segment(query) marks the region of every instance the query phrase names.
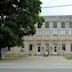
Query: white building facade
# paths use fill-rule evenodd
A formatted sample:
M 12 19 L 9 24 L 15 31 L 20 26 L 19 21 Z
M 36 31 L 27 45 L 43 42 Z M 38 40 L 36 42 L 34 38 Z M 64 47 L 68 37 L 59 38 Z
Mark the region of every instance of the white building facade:
M 42 55 L 46 54 L 53 55 L 62 55 L 66 54 L 64 55 L 68 54 L 72 54 L 72 16 L 44 16 L 45 20 L 45 21 L 40 28 L 37 23 L 35 26 L 36 28 L 36 34 L 32 36 L 24 36 L 24 50 L 25 54 L 38 55 Z

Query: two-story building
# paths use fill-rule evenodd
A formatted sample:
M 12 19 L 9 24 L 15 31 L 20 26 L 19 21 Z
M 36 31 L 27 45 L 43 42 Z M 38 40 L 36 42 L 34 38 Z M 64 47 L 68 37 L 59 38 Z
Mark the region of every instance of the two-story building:
M 50 55 L 59 55 L 68 54 L 72 54 L 72 16 L 44 16 L 45 20 L 46 21 L 42 24 L 41 28 L 38 24 L 35 25 L 36 29 L 36 34 L 32 36 L 24 36 L 24 50 L 25 54 L 40 55 L 44 55 L 42 54 L 48 53 Z

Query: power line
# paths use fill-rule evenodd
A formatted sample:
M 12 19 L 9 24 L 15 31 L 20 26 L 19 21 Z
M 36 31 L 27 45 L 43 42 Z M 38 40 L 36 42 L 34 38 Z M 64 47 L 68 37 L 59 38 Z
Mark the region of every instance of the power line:
M 43 8 L 50 8 L 61 7 L 72 6 L 72 4 L 67 4 L 69 5 L 62 5 L 54 6 L 44 7 L 40 7 Z

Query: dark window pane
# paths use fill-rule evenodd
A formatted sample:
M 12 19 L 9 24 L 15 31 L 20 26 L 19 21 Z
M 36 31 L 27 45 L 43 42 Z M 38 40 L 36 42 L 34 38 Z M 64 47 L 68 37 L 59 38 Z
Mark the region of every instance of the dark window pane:
M 54 21 L 53 24 L 53 28 L 57 28 L 57 22 Z
M 41 25 L 39 23 L 37 28 L 41 28 Z
M 72 50 L 72 43 L 71 45 L 71 52 Z
M 20 47 L 24 48 L 24 44 Z
M 65 22 L 61 22 L 61 28 L 65 28 Z
M 69 22 L 69 28 L 72 28 L 72 22 Z
M 30 44 L 29 47 L 29 51 L 32 51 L 32 44 Z
M 54 48 L 54 52 L 57 52 L 57 48 L 55 46 Z
M 45 28 L 49 28 L 49 22 L 45 22 Z
M 66 51 L 64 50 L 66 50 L 65 44 L 62 44 L 62 50 Z
M 40 52 L 40 47 L 38 47 L 38 52 Z

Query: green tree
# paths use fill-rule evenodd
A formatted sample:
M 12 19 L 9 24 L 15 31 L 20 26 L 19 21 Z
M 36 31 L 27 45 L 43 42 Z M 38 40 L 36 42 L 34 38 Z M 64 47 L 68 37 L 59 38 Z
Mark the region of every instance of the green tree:
M 15 46 L 21 46 L 23 43 L 22 37 L 26 35 L 31 35 L 29 34 L 34 35 L 36 31 L 36 30 L 34 26 L 34 25 L 39 23 L 41 26 L 43 21 L 44 21 L 43 17 L 39 16 L 40 11 L 41 13 L 41 9 L 40 5 L 42 4 L 40 0 L 0 0 L 0 60 L 1 58 L 1 49 L 4 48 L 8 47 L 9 48 Z

